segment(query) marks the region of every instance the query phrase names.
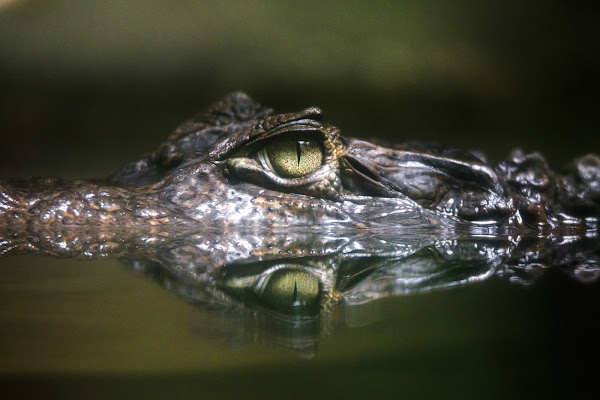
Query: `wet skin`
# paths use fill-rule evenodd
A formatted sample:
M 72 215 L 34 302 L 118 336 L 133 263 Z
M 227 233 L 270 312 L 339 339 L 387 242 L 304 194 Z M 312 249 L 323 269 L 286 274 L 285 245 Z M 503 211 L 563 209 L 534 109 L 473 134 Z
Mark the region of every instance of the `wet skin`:
M 321 312 L 342 299 L 348 304 L 359 304 L 383 297 L 465 284 L 500 275 L 522 282 L 531 282 L 549 266 L 558 266 L 580 281 L 596 281 L 600 273 L 598 222 L 600 215 L 600 158 L 591 154 L 575 160 L 562 175 L 552 171 L 540 155 L 514 151 L 508 159 L 492 166 L 479 154 L 423 144 L 381 145 L 344 137 L 336 127 L 323 123 L 320 109 L 314 107 L 292 114 L 276 114 L 241 93 L 233 93 L 181 126 L 151 154 L 129 164 L 108 178 L 70 182 L 55 178 L 0 181 L 0 256 L 25 253 L 84 258 L 115 256 L 134 269 L 146 273 L 187 300 L 227 308 L 248 305 L 304 319 L 310 325 Z
M 153 153 L 128 165 L 107 179 L 69 183 L 58 179 L 37 179 L 18 181 L 0 181 L 0 225 L 13 229 L 22 226 L 47 229 L 68 227 L 127 228 L 151 228 L 172 229 L 179 226 L 208 227 L 213 228 L 315 226 L 320 228 L 339 224 L 354 227 L 409 226 L 454 228 L 460 226 L 523 230 L 596 229 L 600 213 L 600 158 L 591 154 L 575 160 L 565 176 L 554 173 L 539 154 L 525 154 L 517 150 L 499 164 L 491 165 L 479 154 L 433 146 L 410 144 L 383 146 L 360 140 L 342 137 L 336 127 L 322 122 L 322 112 L 315 106 L 292 114 L 276 114 L 241 93 L 232 93 L 207 111 L 184 123 Z

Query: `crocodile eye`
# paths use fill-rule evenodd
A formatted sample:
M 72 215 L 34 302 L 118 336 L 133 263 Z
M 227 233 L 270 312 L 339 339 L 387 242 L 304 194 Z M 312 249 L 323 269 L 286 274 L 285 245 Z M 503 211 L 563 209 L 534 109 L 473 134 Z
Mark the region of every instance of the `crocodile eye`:
M 279 270 L 270 275 L 266 282 L 257 285 L 255 292 L 262 302 L 274 309 L 286 312 L 300 311 L 304 313 L 312 313 L 318 309 L 319 303 L 320 286 L 318 279 L 314 276 L 308 273 L 296 270 Z
M 223 283 L 228 292 L 245 300 L 258 303 L 272 310 L 288 314 L 309 316 L 318 314 L 320 309 L 321 289 L 321 283 L 317 277 L 305 271 L 294 268 L 285 267 L 277 270 L 255 275 L 243 276 L 232 275 L 226 278 Z
M 323 159 L 323 150 L 318 140 L 310 137 L 296 137 L 289 135 L 285 135 L 276 138 L 268 142 L 264 148 L 258 154 L 259 158 L 262 164 L 280 175 L 287 178 L 295 178 L 304 176 L 314 171 L 322 165 Z

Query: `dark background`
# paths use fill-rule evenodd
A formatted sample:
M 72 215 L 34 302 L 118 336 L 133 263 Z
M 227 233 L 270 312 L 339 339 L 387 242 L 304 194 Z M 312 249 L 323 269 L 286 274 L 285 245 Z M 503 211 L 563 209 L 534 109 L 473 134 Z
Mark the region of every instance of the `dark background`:
M 106 175 L 139 154 L 153 150 L 176 125 L 230 91 L 241 90 L 279 111 L 294 111 L 314 104 L 323 108 L 327 120 L 340 127 L 346 136 L 438 141 L 447 145 L 485 150 L 497 162 L 518 146 L 528 151 L 540 151 L 557 167 L 582 154 L 599 151 L 598 83 L 600 31 L 597 15 L 578 2 L 535 2 L 505 1 L 492 5 L 477 1 L 327 2 L 205 2 L 118 1 L 94 2 L 88 1 L 0 1 L 0 177 L 19 175 L 59 175 L 73 178 Z

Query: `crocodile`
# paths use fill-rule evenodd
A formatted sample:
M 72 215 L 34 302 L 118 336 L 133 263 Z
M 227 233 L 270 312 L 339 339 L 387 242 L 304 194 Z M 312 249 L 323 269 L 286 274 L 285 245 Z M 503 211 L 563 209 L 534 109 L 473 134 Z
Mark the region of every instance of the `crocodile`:
M 200 229 L 233 230 L 243 227 L 308 227 L 320 229 L 347 226 L 355 228 L 388 227 L 399 229 L 422 227 L 483 230 L 487 232 L 518 230 L 554 231 L 567 228 L 580 233 L 597 229 L 600 212 L 600 157 L 590 154 L 576 159 L 563 174 L 554 173 L 540 154 L 516 150 L 505 160 L 492 166 L 480 153 L 414 143 L 384 144 L 343 137 L 335 126 L 322 122 L 322 111 L 314 106 L 295 113 L 276 114 L 240 92 L 227 95 L 204 112 L 183 123 L 154 152 L 128 164 L 108 178 L 83 181 L 66 181 L 55 177 L 0 181 L 0 226 L 14 230 L 24 226 L 26 230 L 91 229 L 107 231 L 125 228 L 129 231 L 149 229 L 171 231 L 185 227 Z
M 562 175 L 551 170 L 542 155 L 516 150 L 505 160 L 493 165 L 481 153 L 450 149 L 437 145 L 413 143 L 394 144 L 370 142 L 341 136 L 339 129 L 322 121 L 322 111 L 314 106 L 295 113 L 277 114 L 240 92 L 229 94 L 206 111 L 181 124 L 157 149 L 105 178 L 71 182 L 57 178 L 0 179 L 0 256 L 28 253 L 81 258 L 116 257 L 132 269 L 144 273 L 188 301 L 226 310 L 251 308 L 261 315 L 275 315 L 275 324 L 290 323 L 285 326 L 291 348 L 315 343 L 320 333 L 315 324 L 324 320 L 334 305 L 356 306 L 384 297 L 458 286 L 500 276 L 525 284 L 532 282 L 551 266 L 558 266 L 578 281 L 595 283 L 600 275 L 598 224 L 600 216 L 600 157 L 591 154 L 575 159 Z

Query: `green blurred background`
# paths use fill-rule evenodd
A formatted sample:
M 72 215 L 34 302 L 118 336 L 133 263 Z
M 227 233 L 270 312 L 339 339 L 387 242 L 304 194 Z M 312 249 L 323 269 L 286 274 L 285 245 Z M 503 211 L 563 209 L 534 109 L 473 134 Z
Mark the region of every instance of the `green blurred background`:
M 315 104 L 323 108 L 328 121 L 340 127 L 346 136 L 434 140 L 452 146 L 482 149 L 498 161 L 514 147 L 543 152 L 554 165 L 561 165 L 583 152 L 599 152 L 598 82 L 600 30 L 597 15 L 578 2 L 464 1 L 423 2 L 414 0 L 393 2 L 343 1 L 314 2 L 282 1 L 61 1 L 47 0 L 27 1 L 3 0 L 0 9 L 0 176 L 57 174 L 70 177 L 108 174 L 138 154 L 151 151 L 176 125 L 231 90 L 244 90 L 261 102 L 281 111 L 292 111 Z

